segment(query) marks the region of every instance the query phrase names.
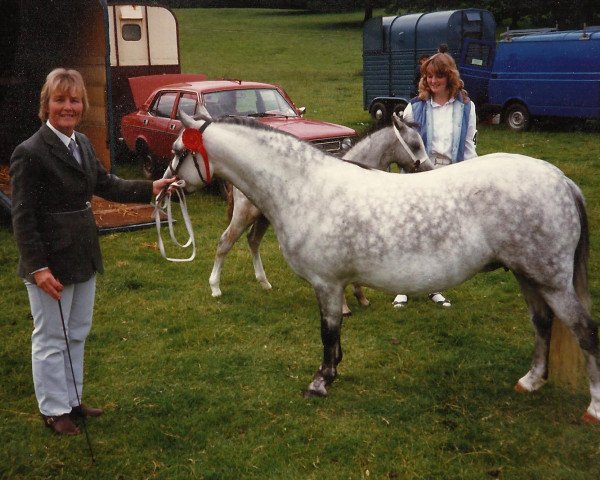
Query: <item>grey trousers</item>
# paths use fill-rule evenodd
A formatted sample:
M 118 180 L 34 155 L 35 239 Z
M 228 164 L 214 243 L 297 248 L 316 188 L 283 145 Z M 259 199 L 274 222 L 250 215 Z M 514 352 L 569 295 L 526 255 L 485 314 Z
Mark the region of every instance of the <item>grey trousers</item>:
M 73 380 L 58 302 L 34 284 L 25 282 L 29 297 L 34 329 L 31 337 L 32 345 L 32 370 L 35 393 L 41 414 L 52 416 L 57 416 L 70 412 L 72 407 L 78 405 L 75 384 L 80 398 L 82 397 L 83 383 L 84 344 L 92 324 L 92 316 L 95 296 L 96 276 L 84 282 L 66 286 L 61 293 L 61 302 L 75 377 Z

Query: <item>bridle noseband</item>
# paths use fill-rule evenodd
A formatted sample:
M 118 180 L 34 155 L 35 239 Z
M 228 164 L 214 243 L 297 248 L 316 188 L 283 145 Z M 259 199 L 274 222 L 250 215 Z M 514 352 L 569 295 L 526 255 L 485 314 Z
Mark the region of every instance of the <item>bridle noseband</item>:
M 414 173 L 417 172 L 423 160 L 415 158 L 416 157 L 406 142 L 402 137 L 398 129 L 394 123 L 392 126 L 395 135 L 404 148 L 407 152 L 413 161 L 413 165 L 412 169 L 410 173 Z
M 212 122 L 207 119 L 204 124 L 198 129 L 190 128 L 185 128 L 181 137 L 184 147 L 179 154 L 176 154 L 169 164 L 169 168 L 175 177 L 183 161 L 189 155 L 191 155 L 195 167 L 200 179 L 204 185 L 208 185 L 212 180 L 212 176 L 210 170 L 210 165 L 207 152 L 204 145 L 202 135 L 206 129 Z M 206 174 L 206 178 L 202 175 L 202 171 L 196 157 L 198 153 L 202 156 Z M 174 168 L 173 163 L 177 158 L 177 164 Z

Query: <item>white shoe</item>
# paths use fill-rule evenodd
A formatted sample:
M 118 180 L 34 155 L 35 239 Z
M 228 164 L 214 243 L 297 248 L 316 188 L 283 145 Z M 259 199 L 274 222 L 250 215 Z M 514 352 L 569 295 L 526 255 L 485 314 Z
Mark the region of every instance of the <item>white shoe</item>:
M 398 294 L 395 298 L 393 302 L 393 307 L 396 308 L 401 308 L 406 306 L 408 301 L 408 300 L 407 296 L 402 294 Z
M 451 307 L 451 303 L 439 292 L 435 293 L 432 293 L 428 295 L 429 299 L 431 300 L 438 305 L 442 306 L 443 307 Z

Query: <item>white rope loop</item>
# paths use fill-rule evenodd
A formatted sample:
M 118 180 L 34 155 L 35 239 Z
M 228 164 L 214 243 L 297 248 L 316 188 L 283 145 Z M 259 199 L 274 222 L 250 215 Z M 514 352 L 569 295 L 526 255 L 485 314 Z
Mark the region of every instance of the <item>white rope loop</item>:
M 185 184 L 184 180 L 178 180 L 170 185 L 171 194 L 162 195 L 158 195 L 153 214 L 157 230 L 158 238 L 158 244 L 161 254 L 166 260 L 174 262 L 190 262 L 195 258 L 196 252 L 195 239 L 191 222 L 188 212 L 185 195 L 183 191 Z M 191 244 L 192 248 L 192 254 L 187 258 L 173 258 L 166 255 L 164 244 L 161 233 L 161 223 L 160 216 L 161 212 L 166 213 L 167 217 L 167 222 L 171 239 L 173 243 L 182 248 L 188 248 Z M 172 212 L 171 198 L 173 190 L 177 194 L 182 216 L 189 239 L 184 243 L 180 243 L 176 237 L 173 225 L 174 224 Z

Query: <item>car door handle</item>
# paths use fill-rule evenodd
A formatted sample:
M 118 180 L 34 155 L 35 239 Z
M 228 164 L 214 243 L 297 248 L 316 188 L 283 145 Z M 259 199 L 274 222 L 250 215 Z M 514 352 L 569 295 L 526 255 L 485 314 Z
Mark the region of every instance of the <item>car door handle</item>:
M 170 130 L 176 130 L 177 126 L 176 124 L 170 124 L 170 127 L 169 125 Z
M 148 119 L 144 119 L 143 121 L 143 125 L 146 126 L 148 125 Z

